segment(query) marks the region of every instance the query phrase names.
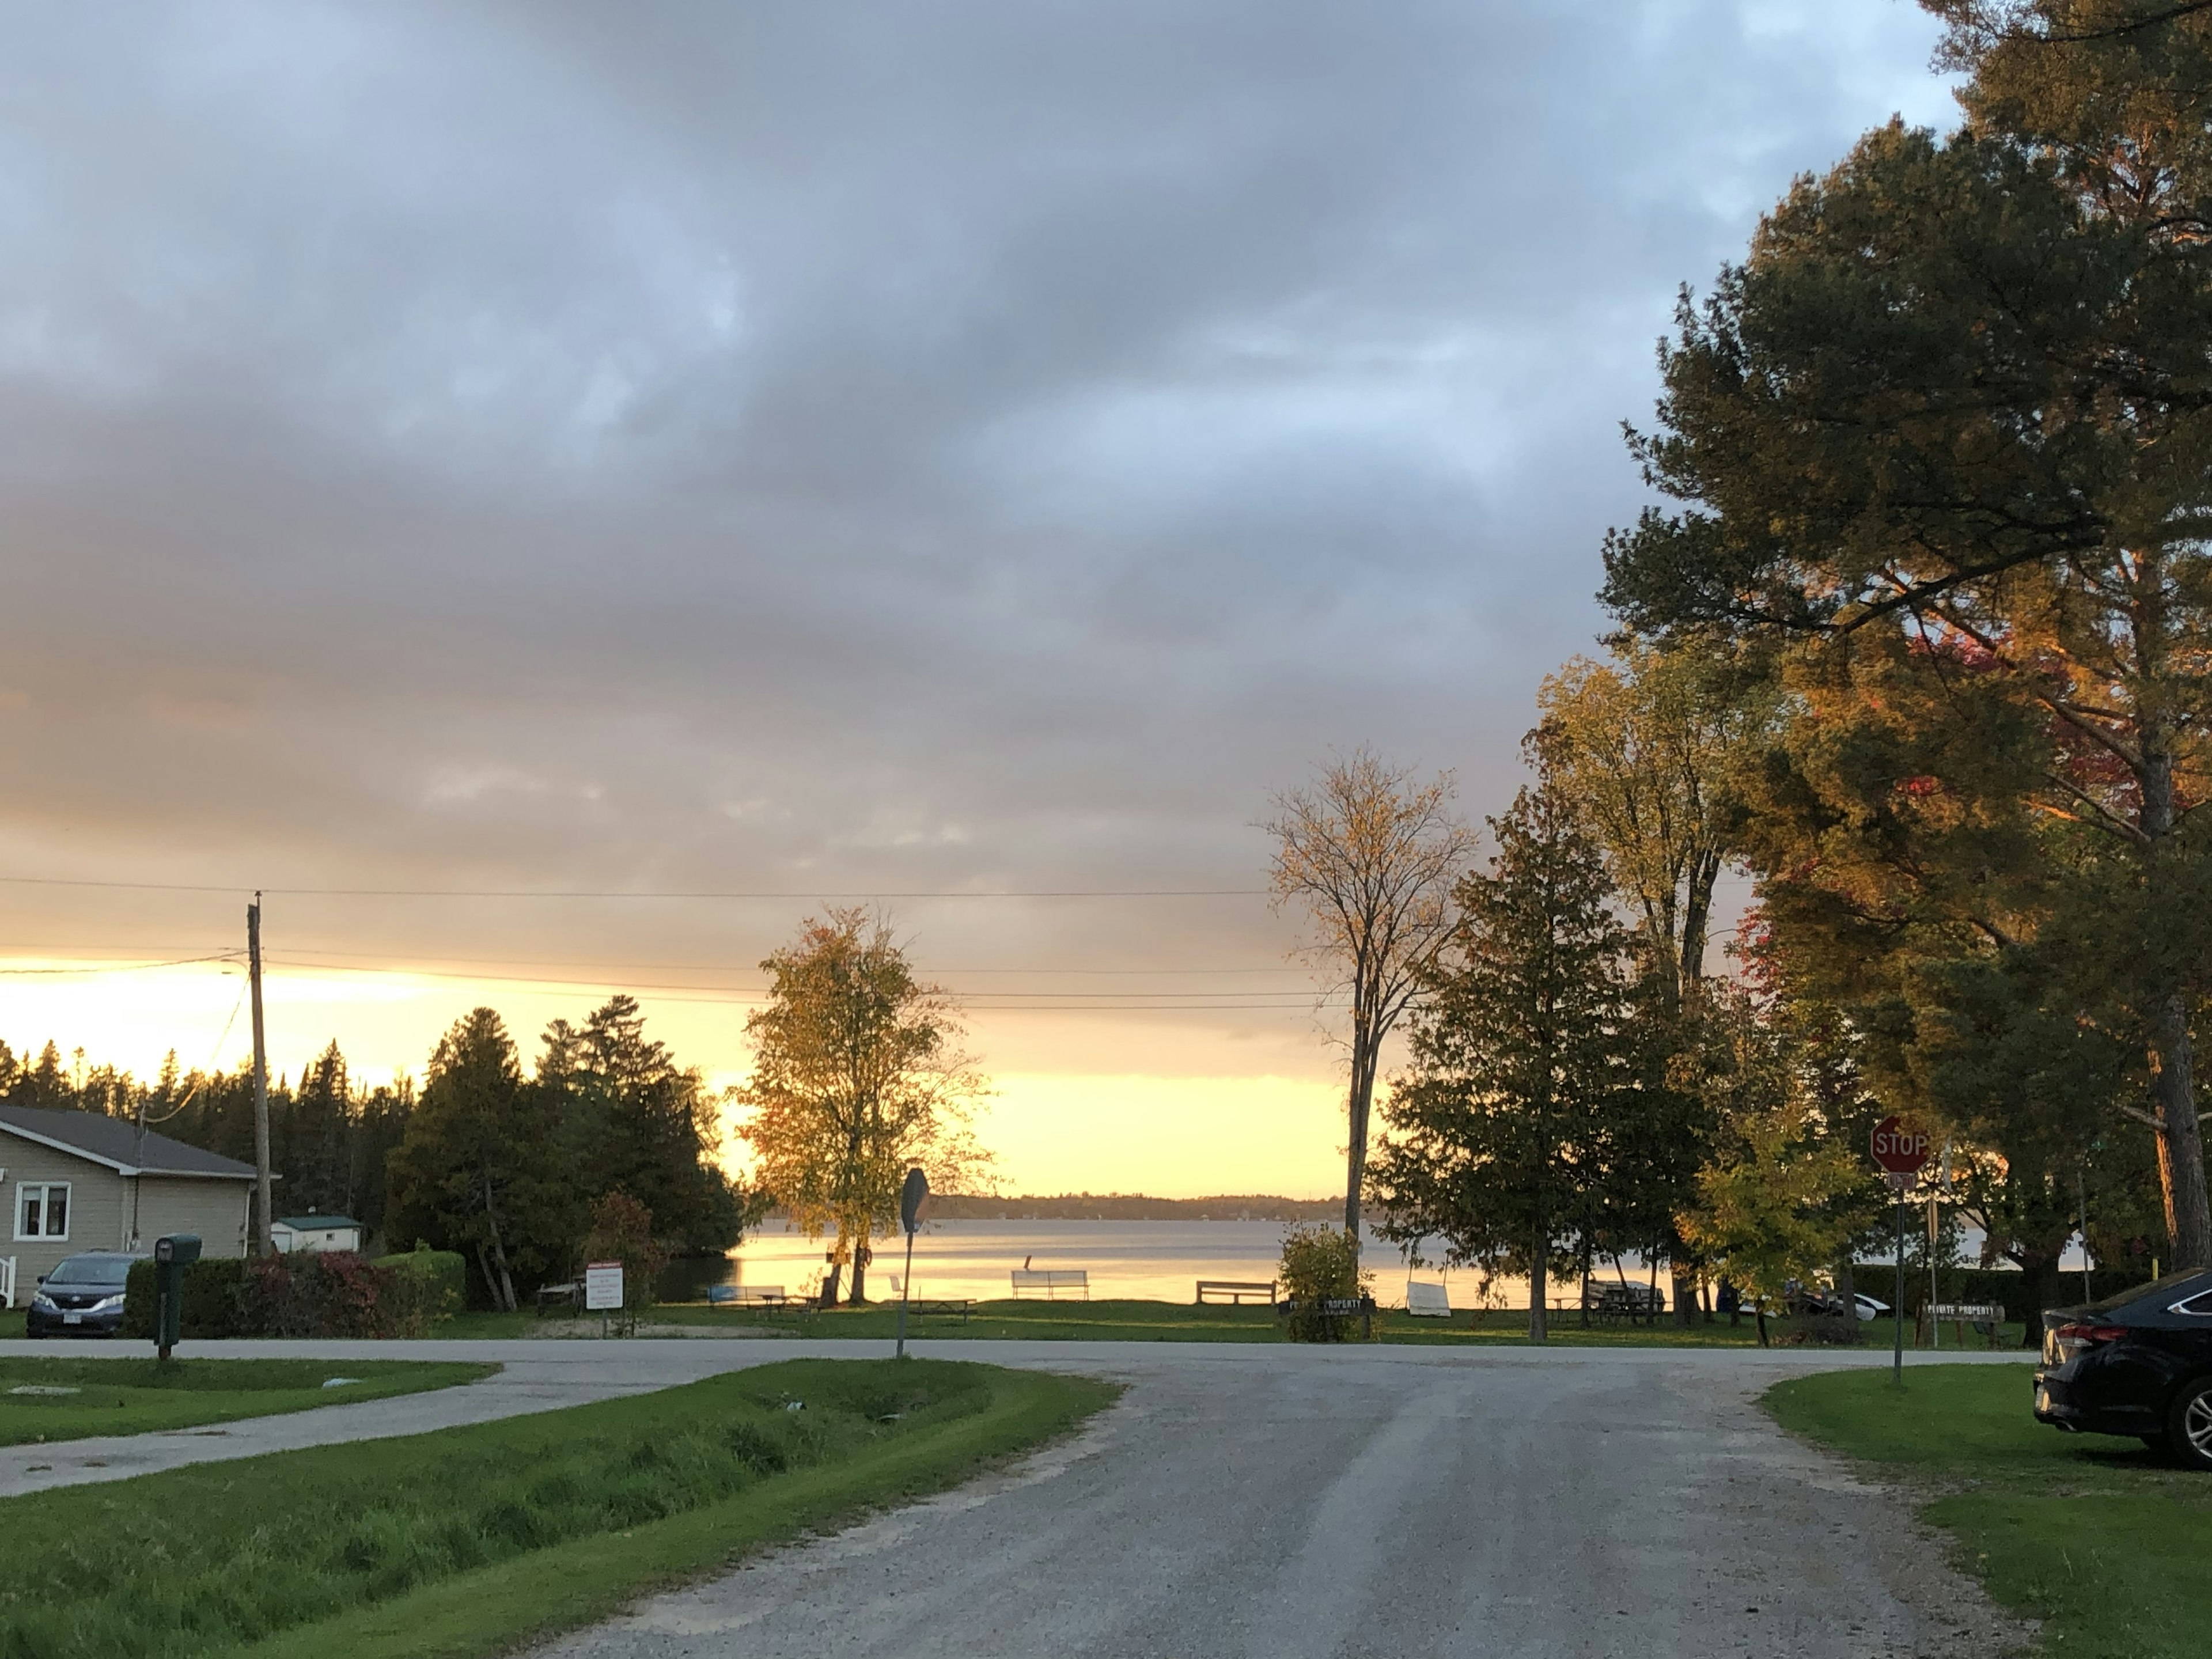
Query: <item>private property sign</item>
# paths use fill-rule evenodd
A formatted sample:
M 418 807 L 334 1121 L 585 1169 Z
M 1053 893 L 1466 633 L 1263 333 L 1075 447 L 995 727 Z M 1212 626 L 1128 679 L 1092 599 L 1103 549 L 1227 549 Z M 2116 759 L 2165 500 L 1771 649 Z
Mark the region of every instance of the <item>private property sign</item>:
M 1880 1121 L 1872 1131 L 1871 1149 L 1873 1158 L 1881 1168 L 1895 1176 L 1908 1176 L 1917 1172 L 1929 1160 L 1933 1147 L 1929 1134 L 1894 1115 Z
M 587 1311 L 620 1311 L 624 1306 L 623 1263 L 617 1261 L 593 1261 L 587 1265 L 585 1276 L 586 1308 Z

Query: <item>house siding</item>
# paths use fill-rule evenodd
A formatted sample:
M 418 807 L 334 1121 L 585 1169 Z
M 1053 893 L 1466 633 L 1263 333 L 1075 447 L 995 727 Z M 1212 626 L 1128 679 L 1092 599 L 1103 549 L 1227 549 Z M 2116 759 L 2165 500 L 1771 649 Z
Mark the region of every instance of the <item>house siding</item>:
M 112 1170 L 78 1157 L 0 1133 L 0 1200 L 7 1207 L 0 1220 L 0 1255 L 15 1257 L 18 1303 L 27 1301 L 36 1279 L 46 1274 L 66 1255 L 88 1249 L 116 1249 L 124 1248 L 128 1182 Z M 65 1182 L 70 1188 L 66 1239 L 16 1239 L 21 1185 Z
M 16 1261 L 16 1304 L 26 1303 L 36 1282 L 70 1254 L 88 1250 L 113 1250 L 131 1249 L 132 1179 L 95 1162 L 0 1131 L 0 1255 Z M 152 1240 L 167 1233 L 197 1232 L 207 1256 L 243 1255 L 251 1181 L 149 1176 L 137 1179 L 139 1247 L 150 1250 Z M 66 1182 L 70 1188 L 67 1236 L 62 1239 L 16 1239 L 20 1185 Z
M 154 1240 L 169 1234 L 194 1234 L 201 1237 L 203 1257 L 238 1257 L 246 1254 L 252 1182 L 240 1180 L 148 1176 L 138 1178 L 138 1233 L 141 1248 L 150 1251 Z

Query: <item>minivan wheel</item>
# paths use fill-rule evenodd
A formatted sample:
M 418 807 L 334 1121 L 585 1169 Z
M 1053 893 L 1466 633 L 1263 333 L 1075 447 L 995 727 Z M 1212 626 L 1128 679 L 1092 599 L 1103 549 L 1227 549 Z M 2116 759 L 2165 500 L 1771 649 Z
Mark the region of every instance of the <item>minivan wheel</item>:
M 2173 1402 L 2168 1418 L 2168 1443 L 2172 1453 L 2188 1467 L 2212 1473 L 2212 1377 L 2205 1377 L 2184 1385 Z

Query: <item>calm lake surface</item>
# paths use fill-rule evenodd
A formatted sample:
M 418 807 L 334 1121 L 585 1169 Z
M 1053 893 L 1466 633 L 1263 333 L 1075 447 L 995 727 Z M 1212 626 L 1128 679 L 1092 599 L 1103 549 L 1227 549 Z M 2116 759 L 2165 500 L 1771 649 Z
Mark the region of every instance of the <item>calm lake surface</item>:
M 926 1224 L 915 1241 L 913 1294 L 922 1297 L 1003 1298 L 1011 1295 L 1010 1271 L 1020 1267 L 1087 1270 L 1092 1299 L 1138 1298 L 1188 1303 L 1199 1279 L 1264 1281 L 1276 1278 L 1285 1223 L 1268 1221 L 1076 1221 L 945 1220 Z M 702 1297 L 714 1283 L 777 1287 L 795 1296 L 818 1284 L 828 1243 L 775 1222 L 746 1238 L 725 1262 L 675 1263 L 663 1293 L 686 1299 Z M 1364 1244 L 1364 1261 L 1374 1272 L 1378 1300 L 1385 1305 L 1403 1305 L 1406 1270 L 1399 1247 L 1368 1234 Z M 902 1272 L 903 1239 L 878 1240 L 867 1284 L 872 1299 L 896 1296 L 891 1277 Z M 1476 1306 L 1480 1278 L 1465 1270 L 1447 1276 L 1425 1268 L 1422 1279 L 1447 1279 L 1455 1306 Z M 1525 1287 L 1502 1280 L 1493 1285 L 1492 1305 L 1525 1301 Z

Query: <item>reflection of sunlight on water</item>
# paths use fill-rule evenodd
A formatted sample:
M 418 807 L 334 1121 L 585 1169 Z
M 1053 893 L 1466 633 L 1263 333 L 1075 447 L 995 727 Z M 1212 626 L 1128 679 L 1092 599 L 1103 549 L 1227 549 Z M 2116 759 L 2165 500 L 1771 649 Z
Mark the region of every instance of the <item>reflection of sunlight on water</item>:
M 1277 1278 L 1284 1224 L 1276 1222 L 945 1221 L 926 1224 L 915 1242 L 914 1295 L 997 1300 L 1010 1296 L 1010 1270 L 1024 1267 L 1087 1270 L 1091 1297 L 1192 1302 L 1198 1279 L 1262 1281 Z M 673 1263 L 661 1290 L 671 1299 L 699 1299 L 715 1283 L 780 1288 L 793 1297 L 808 1293 L 819 1285 L 828 1243 L 773 1221 L 746 1238 L 728 1260 Z M 1445 1283 L 1454 1308 L 1526 1306 L 1526 1282 L 1502 1278 L 1486 1284 L 1479 1271 L 1425 1267 L 1413 1273 L 1419 1280 Z M 1369 1235 L 1363 1249 L 1378 1300 L 1385 1306 L 1403 1305 L 1407 1272 L 1400 1247 Z M 902 1236 L 877 1240 L 867 1285 L 872 1299 L 895 1298 L 904 1253 Z

